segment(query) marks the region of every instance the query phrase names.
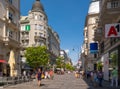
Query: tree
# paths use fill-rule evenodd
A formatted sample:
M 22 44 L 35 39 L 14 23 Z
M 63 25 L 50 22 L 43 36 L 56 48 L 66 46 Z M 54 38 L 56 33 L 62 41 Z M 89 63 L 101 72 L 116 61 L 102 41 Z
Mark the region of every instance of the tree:
M 75 69 L 71 64 L 67 63 L 65 66 L 66 69 L 70 71 L 73 71 Z
M 56 64 L 57 68 L 64 68 L 65 64 L 64 62 L 64 58 L 62 57 L 58 57 L 56 61 Z
M 110 59 L 112 67 L 116 67 L 118 65 L 117 54 L 116 53 L 112 53 L 110 56 L 111 60 Z
M 49 58 L 49 54 L 47 50 L 46 46 L 39 46 L 37 47 L 28 47 L 26 50 L 25 55 L 27 63 L 31 66 L 31 67 L 36 68 L 40 66 L 46 66 L 48 64 Z
M 98 70 L 102 70 L 102 66 L 103 68 L 102 62 L 99 61 L 97 64 L 97 68 Z

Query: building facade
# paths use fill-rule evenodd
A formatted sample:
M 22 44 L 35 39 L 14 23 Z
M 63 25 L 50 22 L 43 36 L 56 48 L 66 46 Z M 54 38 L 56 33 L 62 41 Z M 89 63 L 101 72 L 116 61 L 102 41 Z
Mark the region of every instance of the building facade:
M 94 70 L 96 69 L 96 63 L 97 59 L 96 61 L 97 53 L 97 52 L 92 53 L 91 50 L 90 44 L 98 43 L 95 39 L 95 29 L 96 29 L 98 25 L 99 15 L 99 5 L 100 1 L 98 0 L 92 0 L 89 7 L 88 14 L 86 17 L 86 20 L 84 30 L 84 43 L 82 49 L 83 53 L 82 51 L 82 55 L 81 55 L 84 60 L 83 62 L 85 66 L 86 64 L 87 66 L 82 67 L 87 70 L 91 70 L 89 71 Z
M 96 29 L 96 40 L 100 41 L 99 42 L 99 55 L 98 57 L 101 62 L 102 60 L 103 66 L 103 71 L 105 76 L 104 78 L 105 80 L 109 80 L 111 76 L 111 70 L 114 68 L 112 67 L 116 67 L 118 69 L 118 73 L 119 81 L 120 81 L 120 55 L 119 56 L 120 52 L 120 37 L 105 37 L 105 34 L 107 34 L 106 29 L 106 25 L 110 24 L 110 25 L 114 26 L 115 24 L 120 23 L 120 0 L 100 0 L 100 14 L 99 18 L 100 16 L 100 21 L 98 29 Z M 119 33 L 119 30 L 118 30 L 114 30 L 118 32 L 116 33 Z M 117 29 L 117 27 L 115 28 Z
M 5 61 L 5 63 L 0 63 L 0 72 L 1 72 L 5 75 L 11 75 L 9 74 L 10 72 L 10 68 L 8 63 L 10 55 L 10 54 L 11 49 L 14 53 L 15 57 L 15 67 L 16 75 L 20 74 L 20 62 L 19 58 L 20 60 L 19 51 L 20 45 L 19 38 L 20 40 L 19 33 L 20 29 L 19 31 L 20 24 L 19 26 L 20 12 L 20 0 L 0 0 L 0 12 L 1 10 L 0 15 L 0 60 Z
M 48 27 L 48 36 L 49 34 L 48 39 L 48 48 L 50 55 L 50 60 L 51 58 L 50 63 L 52 65 L 54 65 L 58 56 L 60 55 L 60 41 L 59 36 L 49 25 Z
M 24 51 L 25 53 L 25 48 L 35 46 L 44 46 L 44 45 L 46 46 L 48 50 L 51 55 L 50 56 L 51 60 L 50 58 L 50 63 L 52 64 L 54 63 L 57 56 L 59 56 L 60 46 L 60 42 L 58 34 L 49 27 L 48 23 L 48 19 L 43 7 L 40 1 L 41 0 L 36 0 L 33 5 L 31 10 L 29 11 L 28 16 L 21 16 L 20 22 L 21 26 L 20 36 L 21 40 L 19 41 L 21 41 L 21 45 L 23 49 L 21 52 L 22 61 L 25 62 Z

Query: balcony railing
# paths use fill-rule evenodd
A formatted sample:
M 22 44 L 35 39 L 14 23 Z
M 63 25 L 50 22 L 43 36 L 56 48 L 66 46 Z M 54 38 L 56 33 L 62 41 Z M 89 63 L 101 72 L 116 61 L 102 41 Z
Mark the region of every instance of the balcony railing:
M 46 40 L 46 38 L 42 36 L 34 36 L 34 39 L 37 40 Z
M 6 45 L 10 45 L 15 47 L 19 47 L 20 46 L 20 42 L 19 41 L 14 39 L 10 37 L 3 37 L 3 41 L 5 44 Z

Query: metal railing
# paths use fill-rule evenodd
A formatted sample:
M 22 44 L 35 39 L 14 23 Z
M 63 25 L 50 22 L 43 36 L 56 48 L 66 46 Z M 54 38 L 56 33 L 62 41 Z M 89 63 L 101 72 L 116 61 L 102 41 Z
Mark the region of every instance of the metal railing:
M 5 87 L 6 86 L 18 84 L 26 82 L 32 81 L 32 78 L 28 76 L 19 76 L 15 77 L 0 77 L 0 86 Z

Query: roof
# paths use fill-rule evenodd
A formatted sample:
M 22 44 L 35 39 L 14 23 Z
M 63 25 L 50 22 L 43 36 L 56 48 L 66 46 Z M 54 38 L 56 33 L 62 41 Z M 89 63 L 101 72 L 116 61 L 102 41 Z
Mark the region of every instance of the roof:
M 44 11 L 44 9 L 41 3 L 40 4 L 40 0 L 36 0 L 32 7 L 32 11 L 38 12 L 39 11 Z

